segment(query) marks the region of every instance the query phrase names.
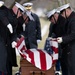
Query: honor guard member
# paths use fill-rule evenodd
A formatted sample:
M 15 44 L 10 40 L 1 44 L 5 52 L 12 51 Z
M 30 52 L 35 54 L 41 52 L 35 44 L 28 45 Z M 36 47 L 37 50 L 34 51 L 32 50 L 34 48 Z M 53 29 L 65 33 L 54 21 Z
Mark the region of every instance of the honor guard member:
M 39 18 L 36 14 L 31 11 L 33 3 L 31 3 L 27 2 L 29 3 L 24 3 L 23 5 L 27 11 L 26 13 L 28 16 L 30 20 L 26 25 L 25 30 L 23 33 L 25 37 L 25 40 L 27 49 L 33 48 L 37 48 L 38 46 L 38 42 L 39 44 L 42 38 L 41 37 L 41 27 Z
M 17 18 L 21 16 L 21 14 L 20 10 L 22 10 L 17 4 L 16 2 L 12 9 L 9 9 L 8 14 L 8 18 L 13 27 L 13 34 L 11 35 L 10 33 L 10 38 L 11 42 L 10 45 L 11 45 L 9 50 L 8 55 L 7 67 L 8 75 L 12 75 L 12 67 L 17 67 L 17 63 L 16 56 L 15 48 L 13 46 L 14 42 L 15 44 L 14 40 L 16 40 L 17 36 L 16 27 L 17 29 L 18 23 L 18 19 Z
M 10 42 L 10 38 L 9 40 L 10 36 L 9 35 L 13 33 L 13 29 L 12 26 L 7 17 L 7 12 L 8 8 L 4 6 L 4 2 L 0 0 L 0 52 L 1 50 L 0 55 L 0 75 L 6 75 L 8 73 L 7 69 L 7 65 L 5 64 L 9 64 L 7 62 L 8 57 L 9 59 L 8 54 L 10 48 L 10 52 L 11 51 L 9 43 L 10 45 L 11 43 Z
M 13 49 L 11 45 L 12 41 L 16 38 L 16 27 L 18 23 L 17 18 L 18 17 L 21 15 L 19 13 L 21 12 L 17 10 L 22 8 L 19 8 L 21 7 L 16 6 L 10 10 L 11 9 L 8 9 L 5 5 L 4 7 L 4 2 L 2 1 L 0 1 L 0 39 L 1 41 L 0 46 L 1 50 L 0 48 L 1 52 L 1 56 L 3 57 L 0 57 L 0 62 L 1 60 L 0 64 L 1 66 L 0 67 L 0 71 L 9 74 L 7 75 L 12 75 L 12 66 L 17 66 L 16 57 L 15 49 L 14 48 Z
M 5 53 L 7 53 L 7 59 L 6 56 L 5 57 L 6 59 L 4 60 L 7 61 L 7 65 L 6 64 L 6 62 L 4 62 L 4 66 L 1 68 L 4 70 L 5 70 L 4 67 L 6 66 L 6 70 L 8 74 L 8 75 L 12 75 L 12 66 L 17 66 L 16 57 L 15 49 L 13 47 L 12 49 L 13 45 L 14 42 L 11 42 L 17 38 L 16 32 L 16 28 L 18 24 L 18 22 L 17 18 L 21 16 L 20 14 L 20 10 L 21 8 L 17 6 L 13 5 L 15 6 L 11 9 L 9 9 L 3 5 L 1 5 L 0 10 L 0 19 L 1 17 L 0 22 L 1 22 L 0 25 L 1 23 L 0 28 L 0 34 L 3 41 L 3 43 L 1 46 L 3 49 L 8 49 L 4 51 L 8 51 Z M 4 46 L 6 47 L 2 47 L 3 44 Z M 6 55 L 6 54 L 3 54 L 3 56 Z M 3 71 L 1 72 L 5 72 L 6 71 Z M 12 43 L 12 47 L 11 44 Z M 1 63 L 3 64 L 3 62 Z
M 20 4 L 17 2 L 15 2 L 15 4 L 11 10 L 12 15 L 16 18 L 17 18 L 17 19 L 16 23 L 18 21 L 16 28 L 16 31 L 17 37 L 21 37 L 23 31 L 25 31 L 24 26 L 25 28 L 25 22 L 26 24 L 29 20 L 28 16 L 27 16 L 25 8 Z M 12 42 L 12 47 L 14 48 L 16 45 L 16 40 Z
M 64 60 L 65 62 L 66 60 L 68 61 L 64 63 L 66 63 L 68 70 L 68 74 L 66 75 L 75 75 L 75 63 L 74 65 L 75 61 L 75 12 L 71 10 L 71 8 L 70 4 L 66 4 L 62 6 L 59 8 L 59 9 L 61 13 L 61 15 L 65 17 L 67 21 L 66 31 L 66 35 L 64 36 L 63 36 L 56 38 L 58 39 L 58 43 L 59 43 L 63 44 L 61 43 L 65 44 L 66 58 L 68 59 Z M 63 58 L 65 58 L 64 55 Z M 64 69 L 65 69 L 65 68 L 64 67 Z
M 65 35 L 65 28 L 64 28 L 66 23 L 66 19 L 60 15 L 60 11 L 56 10 L 58 9 L 53 9 L 53 10 L 48 12 L 47 15 L 48 19 L 51 21 L 50 30 L 49 28 L 49 33 L 48 37 L 56 38 L 61 36 Z M 55 75 L 60 75 L 62 73 L 60 72 L 61 68 L 60 70 L 61 64 L 60 63 L 62 51 L 61 45 L 59 43 L 59 52 L 58 61 L 56 63 L 56 68 Z
M 11 55 L 13 59 L 11 60 L 12 61 L 12 64 L 9 63 L 9 68 L 8 68 L 8 72 L 9 74 L 8 75 L 12 75 L 12 72 L 11 71 L 12 71 L 12 66 L 16 67 L 15 66 L 18 66 L 16 65 L 16 59 L 15 58 L 17 57 L 15 56 L 15 48 L 14 48 L 16 44 L 15 40 L 16 41 L 17 37 L 18 37 L 17 29 L 19 27 L 19 24 L 21 22 L 22 24 L 21 25 L 27 20 L 25 18 L 27 17 L 27 15 L 23 14 L 23 12 L 25 12 L 25 10 L 24 7 L 20 4 L 18 2 L 15 2 L 15 4 L 12 9 L 10 9 L 10 15 L 9 15 L 9 19 L 10 20 L 14 30 L 13 35 L 10 36 L 13 38 L 13 40 L 11 38 L 12 42 L 11 45 L 12 45 L 12 48 L 13 50 L 12 50 L 12 55 Z M 21 17 L 21 20 L 19 20 L 19 17 Z M 13 35 L 15 35 L 13 36 Z M 24 17 L 23 16 L 24 16 Z M 26 16 L 26 17 L 25 16 Z M 15 56 L 15 57 L 14 56 Z M 7 65 L 8 66 L 8 65 Z

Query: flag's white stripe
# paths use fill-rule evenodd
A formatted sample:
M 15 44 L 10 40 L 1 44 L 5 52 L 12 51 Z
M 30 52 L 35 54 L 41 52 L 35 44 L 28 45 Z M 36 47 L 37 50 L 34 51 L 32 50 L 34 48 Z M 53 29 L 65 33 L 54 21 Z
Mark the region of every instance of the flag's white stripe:
M 25 44 L 24 40 L 23 40 L 19 47 L 16 49 L 21 50 L 22 48 Z
M 34 58 L 35 66 L 36 66 L 41 69 L 41 65 L 40 61 L 39 57 L 40 59 L 40 55 L 38 51 L 39 50 L 34 49 L 30 49 L 34 54 Z
M 22 54 L 24 54 L 19 50 L 17 51 Z
M 54 51 L 53 56 L 53 60 L 57 60 L 58 58 L 58 53 L 55 53 Z
M 45 54 L 46 58 L 46 68 L 47 70 L 51 68 L 52 66 L 52 58 L 46 51 L 42 50 Z
M 46 54 L 46 62 L 47 70 L 51 68 L 52 66 L 52 57 Z
M 50 44 L 52 46 L 58 48 L 58 44 L 57 41 L 51 41 Z
M 27 58 L 26 58 L 30 63 L 31 61 L 31 59 L 28 54 L 24 51 L 23 52 L 25 56 L 26 54 Z
M 53 46 L 57 48 L 58 48 L 58 43 L 55 41 L 51 41 L 50 45 L 51 43 L 51 46 Z

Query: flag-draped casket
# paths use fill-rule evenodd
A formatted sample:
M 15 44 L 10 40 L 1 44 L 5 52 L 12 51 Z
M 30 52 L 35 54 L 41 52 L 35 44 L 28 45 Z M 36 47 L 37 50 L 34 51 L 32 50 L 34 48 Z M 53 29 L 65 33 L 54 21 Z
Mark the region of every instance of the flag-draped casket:
M 34 75 L 32 74 L 37 75 L 54 75 L 54 67 L 52 65 L 53 61 L 52 63 L 53 59 L 52 56 L 48 54 L 45 50 L 39 49 L 31 49 L 27 50 L 25 44 L 24 37 L 20 38 L 17 42 L 17 46 L 16 46 L 19 52 L 22 57 L 20 64 L 21 68 L 21 75 L 31 75 L 29 74 Z

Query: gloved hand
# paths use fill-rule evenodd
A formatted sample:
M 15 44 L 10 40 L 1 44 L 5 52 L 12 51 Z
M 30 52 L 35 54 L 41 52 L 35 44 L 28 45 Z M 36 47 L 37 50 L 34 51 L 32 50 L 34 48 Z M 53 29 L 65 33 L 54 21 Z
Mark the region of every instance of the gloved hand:
M 62 41 L 62 37 L 58 37 L 57 40 L 58 43 L 62 43 L 63 39 Z
M 13 33 L 13 29 L 11 24 L 8 24 L 7 27 L 9 29 L 10 33 Z
M 37 42 L 37 44 L 39 44 L 41 40 L 38 39 Z
M 12 48 L 15 48 L 17 44 L 14 40 L 12 43 Z
M 5 4 L 4 3 L 2 0 L 0 3 L 0 7 L 1 7 Z

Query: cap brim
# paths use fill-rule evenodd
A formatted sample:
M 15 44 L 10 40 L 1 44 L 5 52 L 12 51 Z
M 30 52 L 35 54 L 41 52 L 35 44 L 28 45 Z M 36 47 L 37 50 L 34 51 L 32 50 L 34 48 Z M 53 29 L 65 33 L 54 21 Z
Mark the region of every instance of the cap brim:
M 24 3 L 23 6 L 32 6 L 34 4 L 32 3 Z

